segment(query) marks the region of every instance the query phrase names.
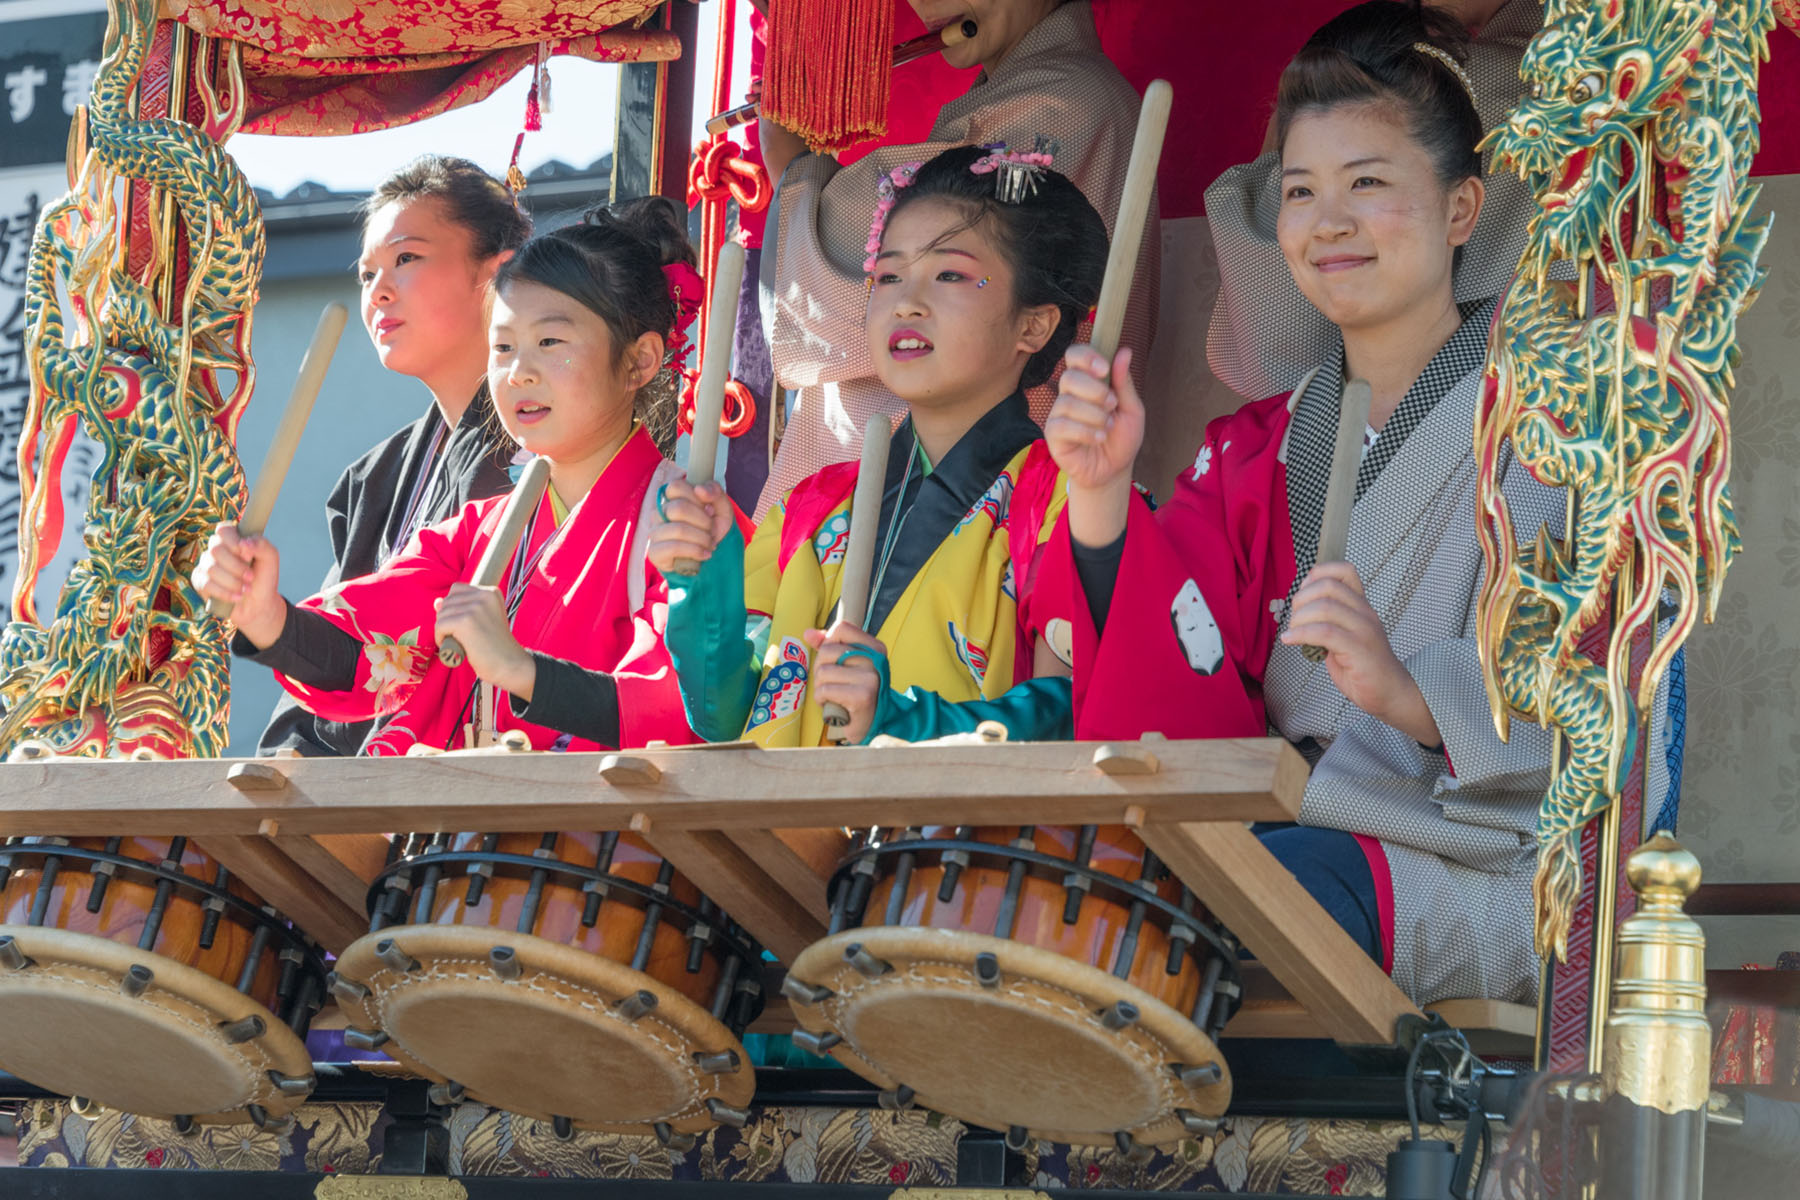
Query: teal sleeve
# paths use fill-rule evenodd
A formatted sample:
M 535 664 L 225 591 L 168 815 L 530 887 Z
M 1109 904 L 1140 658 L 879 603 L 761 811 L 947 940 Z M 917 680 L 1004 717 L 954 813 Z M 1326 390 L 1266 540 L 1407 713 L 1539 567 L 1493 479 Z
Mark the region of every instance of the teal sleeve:
M 664 640 L 677 676 L 684 707 L 691 728 L 709 743 L 739 739 L 748 719 L 761 672 L 753 640 L 746 635 L 744 580 L 745 543 L 735 525 L 693 576 L 671 573 L 665 577 L 670 601 Z
M 859 646 L 839 658 L 865 657 L 875 666 L 880 682 L 876 714 L 864 742 L 883 734 L 909 741 L 924 741 L 954 733 L 974 731 L 982 721 L 995 720 L 1007 728 L 1009 741 L 1071 740 L 1073 736 L 1072 679 L 1061 677 L 1042 677 L 1025 680 L 993 700 L 947 702 L 936 693 L 915 687 L 899 693 L 891 687 L 887 656 Z

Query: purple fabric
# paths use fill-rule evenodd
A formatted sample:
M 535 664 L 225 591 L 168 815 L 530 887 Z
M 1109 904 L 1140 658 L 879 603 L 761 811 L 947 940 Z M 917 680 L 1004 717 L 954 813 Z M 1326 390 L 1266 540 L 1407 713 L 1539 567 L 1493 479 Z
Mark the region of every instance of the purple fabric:
M 756 417 L 751 429 L 728 443 L 726 479 L 727 494 L 746 512 L 753 511 L 768 476 L 769 425 L 773 384 L 772 363 L 764 333 L 759 304 L 760 247 L 747 250 L 745 272 L 737 309 L 733 351 L 734 377 L 748 387 L 756 404 Z

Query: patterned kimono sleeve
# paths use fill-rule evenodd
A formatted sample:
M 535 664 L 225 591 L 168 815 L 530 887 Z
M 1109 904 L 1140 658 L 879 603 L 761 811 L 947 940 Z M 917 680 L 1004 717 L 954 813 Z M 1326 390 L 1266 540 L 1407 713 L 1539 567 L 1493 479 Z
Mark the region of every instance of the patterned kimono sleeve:
M 1462 635 L 1426 645 L 1408 658 L 1405 665 L 1418 684 L 1443 738 L 1443 760 L 1435 764 L 1443 772 L 1435 789 L 1455 818 L 1485 824 L 1501 816 L 1471 811 L 1470 801 L 1479 802 L 1485 792 L 1513 807 L 1522 792 L 1532 801 L 1547 786 L 1551 740 L 1546 728 L 1526 721 L 1512 720 L 1508 741 L 1499 739 L 1481 671 L 1476 626 L 1480 587 L 1474 588 Z M 1561 492 L 1539 484 L 1516 463 L 1509 465 L 1502 485 L 1517 533 L 1533 538 L 1540 526 L 1548 526 L 1552 536 L 1560 536 L 1566 510 Z
M 341 583 L 303 601 L 298 607 L 317 613 L 363 644 L 353 686 L 344 692 L 313 688 L 278 673 L 275 679 L 313 713 L 333 721 L 357 721 L 393 714 L 405 704 L 436 659 L 435 623 L 437 602 L 455 583 L 463 580 L 483 533 L 483 520 L 500 504 L 500 498 L 468 504 L 456 517 L 420 531 L 404 550 L 375 573 Z
M 744 730 L 759 676 L 760 652 L 746 635 L 745 598 L 745 545 L 742 530 L 734 526 L 693 576 L 672 575 L 667 578 L 667 614 L 663 638 L 687 721 L 695 733 L 708 742 L 734 741 Z
M 1238 552 L 1232 537 L 1248 527 L 1223 481 L 1228 473 L 1215 461 L 1228 441 L 1214 424 L 1196 461 L 1208 467 L 1183 472 L 1171 501 L 1153 514 L 1141 496 L 1132 495 L 1118 574 L 1103 630 L 1096 633 L 1078 572 L 1068 565 L 1074 596 L 1067 612 L 1074 625 L 1075 735 L 1078 739 L 1133 737 L 1152 731 L 1179 738 L 1262 736 L 1267 729 L 1257 688 L 1268 647 L 1258 642 L 1263 624 L 1256 619 L 1265 582 L 1250 566 L 1263 558 Z M 1046 551 L 1062 562 L 1073 558 L 1067 519 L 1062 520 Z M 1252 519 L 1248 529 L 1262 528 L 1263 522 Z

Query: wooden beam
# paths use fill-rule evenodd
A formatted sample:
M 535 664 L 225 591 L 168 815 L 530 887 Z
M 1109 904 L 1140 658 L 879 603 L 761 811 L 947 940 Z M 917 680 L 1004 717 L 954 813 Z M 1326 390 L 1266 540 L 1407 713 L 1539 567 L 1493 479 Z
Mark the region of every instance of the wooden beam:
M 804 830 L 784 830 L 737 829 L 729 832 L 729 839 L 766 873 L 769 878 L 823 925 L 829 922 L 828 884 L 831 876 L 848 851 L 850 840 L 842 829 Z
M 1391 1045 L 1398 1018 L 1418 1011 L 1390 978 L 1366 955 L 1244 825 L 1233 822 L 1146 824 L 1138 831 L 1143 839 L 1224 925 L 1229 928 L 1332 1038 L 1345 1044 Z
M 979 812 L 983 823 L 1122 823 L 1129 808 L 1161 822 L 1294 820 L 1308 771 L 1304 759 L 1282 739 L 1156 741 L 1157 771 L 1139 775 L 1109 775 L 1095 765 L 1096 743 L 1051 743 L 921 747 L 805 749 L 638 750 L 631 753 L 657 766 L 655 784 L 615 786 L 599 778 L 600 754 L 531 753 L 390 759 L 328 758 L 281 760 L 285 788 L 248 794 L 227 782 L 233 761 L 195 759 L 159 762 L 74 759 L 38 760 L 0 765 L 0 834 L 186 836 L 254 834 L 272 819 L 283 835 L 469 830 L 623 829 L 637 811 L 653 813 L 660 829 L 808 829 L 886 824 L 956 824 Z
M 319 885 L 353 911 L 366 912 L 368 887 L 386 864 L 387 838 L 371 833 L 342 835 L 298 835 L 278 834 L 271 839 L 274 845 L 317 881 Z
M 665 829 L 651 822 L 639 822 L 634 828 L 717 905 L 783 961 L 791 962 L 800 952 L 826 935 L 826 923 L 811 914 L 780 887 L 725 835 L 717 832 Z
M 325 890 L 266 837 L 252 836 L 208 836 L 195 839 L 198 845 L 300 929 L 314 938 L 327 950 L 336 955 L 369 930 L 369 921 L 360 908 L 353 909 Z

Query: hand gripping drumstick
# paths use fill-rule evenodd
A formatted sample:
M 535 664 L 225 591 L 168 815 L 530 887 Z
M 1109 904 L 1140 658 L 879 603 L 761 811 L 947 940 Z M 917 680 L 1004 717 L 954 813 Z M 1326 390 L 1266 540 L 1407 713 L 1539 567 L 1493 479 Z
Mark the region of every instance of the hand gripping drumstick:
M 694 423 L 689 446 L 687 480 L 692 486 L 713 481 L 735 324 L 734 316 L 745 266 L 745 251 L 736 242 L 728 242 L 720 249 L 714 273 L 700 376 L 696 386 Z M 682 575 L 695 575 L 701 567 L 698 559 L 678 558 L 671 568 Z
M 264 458 L 259 474 L 236 524 L 239 534 L 250 536 L 263 534 L 348 317 L 346 306 L 334 301 L 325 306 L 301 366 L 288 402 Z M 234 607 L 231 602 L 209 598 L 208 609 L 213 616 L 228 620 Z
M 1105 273 L 1088 342 L 1109 361 L 1116 353 L 1133 280 L 1172 103 L 1172 87 L 1166 80 L 1153 80 L 1145 91 L 1110 247 Z
M 1356 486 L 1362 460 L 1363 443 L 1372 401 L 1372 389 L 1366 380 L 1352 378 L 1345 386 L 1340 402 L 1339 419 L 1330 475 L 1320 527 L 1315 564 L 1346 559 L 1349 526 L 1356 496 Z M 1326 652 L 1321 646 L 1302 646 L 1305 657 L 1315 663 L 1325 660 Z
M 891 431 L 887 416 L 876 414 L 869 419 L 865 429 L 858 474 L 852 504 L 847 548 L 841 571 L 839 617 L 861 626 L 868 618 L 871 582 L 887 469 Z M 848 711 L 833 701 L 823 704 L 824 721 L 829 730 L 841 730 L 851 720 Z M 829 739 L 841 745 L 846 739 L 833 732 Z
M 493 587 L 498 584 L 508 563 L 535 515 L 550 478 L 550 459 L 538 455 L 528 463 L 504 506 L 498 527 L 479 560 L 471 583 L 478 587 Z M 438 661 L 448 667 L 459 667 L 465 660 L 464 650 L 454 637 L 446 637 L 438 647 Z
M 937 30 L 928 32 L 894 47 L 892 65 L 896 68 L 969 40 L 976 36 L 979 26 L 973 18 L 967 18 L 959 22 L 953 22 Z M 717 135 L 756 119 L 761 115 L 759 102 L 751 102 L 714 115 L 707 120 L 705 127 L 707 134 Z

